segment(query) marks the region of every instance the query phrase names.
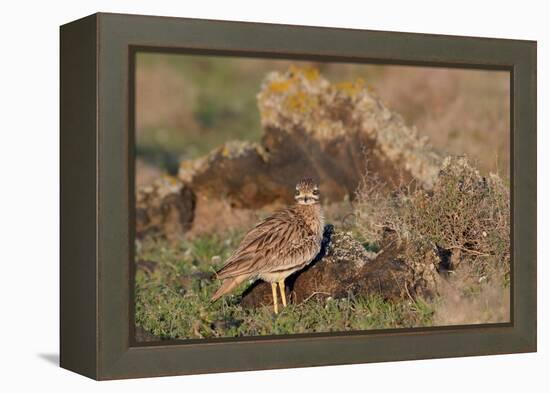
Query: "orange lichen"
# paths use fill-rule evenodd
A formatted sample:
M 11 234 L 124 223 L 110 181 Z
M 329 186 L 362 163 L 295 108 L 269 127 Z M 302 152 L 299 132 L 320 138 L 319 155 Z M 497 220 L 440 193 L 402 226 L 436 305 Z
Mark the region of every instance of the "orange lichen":
M 309 81 L 316 81 L 319 77 L 319 72 L 316 68 L 312 67 L 305 67 L 302 69 L 302 73 L 305 78 Z
M 179 180 L 175 177 L 168 174 L 164 174 L 163 173 L 162 178 L 168 185 L 174 186 L 179 184 Z
M 296 112 L 304 113 L 310 111 L 315 108 L 318 104 L 316 97 L 309 94 L 303 91 L 297 91 L 297 92 L 287 97 L 284 102 L 284 108 L 289 111 Z
M 285 80 L 283 81 L 275 81 L 271 82 L 268 86 L 268 88 L 271 93 L 282 93 L 286 91 L 290 88 L 291 82 L 290 80 Z
M 267 87 L 270 93 L 282 93 L 286 92 L 291 89 L 293 85 L 300 85 L 304 79 L 310 82 L 318 80 L 319 76 L 319 72 L 316 68 L 312 67 L 298 67 L 293 65 L 288 68 L 286 79 L 282 80 L 276 80 L 271 82 Z
M 363 90 L 365 89 L 365 81 L 361 78 L 359 78 L 354 81 L 347 81 L 338 83 L 334 85 L 337 90 L 346 94 L 353 98 Z
M 291 78 L 296 78 L 300 75 L 304 77 L 307 80 L 311 82 L 316 81 L 319 77 L 319 72 L 315 67 L 309 66 L 300 67 L 293 65 L 292 64 L 289 68 L 288 73 L 289 73 Z

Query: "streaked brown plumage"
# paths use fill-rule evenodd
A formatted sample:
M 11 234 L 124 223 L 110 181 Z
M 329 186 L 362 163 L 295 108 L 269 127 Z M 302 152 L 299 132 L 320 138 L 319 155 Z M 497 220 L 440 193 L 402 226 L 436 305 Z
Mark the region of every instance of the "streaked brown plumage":
M 212 297 L 212 302 L 228 293 L 244 281 L 250 279 L 261 279 L 272 284 L 275 314 L 278 312 L 276 285 L 279 284 L 283 305 L 286 306 L 286 297 L 284 289 L 284 281 L 286 277 L 309 264 L 320 250 L 323 231 L 324 221 L 320 204 L 318 186 L 310 179 L 304 179 L 297 184 L 295 198 L 297 204 L 276 212 L 259 223 L 246 234 L 238 247 L 217 273 L 217 278 L 225 281 Z

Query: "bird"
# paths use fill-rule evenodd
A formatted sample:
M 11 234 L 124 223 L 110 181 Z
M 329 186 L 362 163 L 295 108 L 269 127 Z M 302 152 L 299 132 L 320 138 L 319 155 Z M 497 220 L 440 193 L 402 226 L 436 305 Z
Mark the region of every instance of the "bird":
M 285 279 L 293 273 L 307 266 L 316 256 L 320 250 L 323 237 L 324 219 L 320 201 L 320 192 L 317 184 L 312 178 L 304 178 L 297 182 L 294 197 L 295 203 L 288 207 L 277 211 L 261 221 L 245 234 L 239 245 L 226 261 L 224 265 L 214 274 L 217 279 L 222 280 L 222 284 L 212 297 L 210 301 L 214 302 L 224 295 L 230 292 L 246 280 L 255 280 L 260 279 L 271 284 L 274 314 L 278 314 L 277 284 L 279 288 L 283 307 L 287 306 L 285 287 Z

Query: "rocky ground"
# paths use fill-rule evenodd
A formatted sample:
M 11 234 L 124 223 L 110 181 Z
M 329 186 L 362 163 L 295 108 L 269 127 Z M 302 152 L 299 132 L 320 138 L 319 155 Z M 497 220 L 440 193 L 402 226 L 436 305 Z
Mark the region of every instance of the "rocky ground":
M 509 187 L 497 176 L 483 177 L 463 158 L 442 159 L 412 127 L 407 126 L 399 114 L 390 111 L 362 80 L 332 85 L 314 69 L 291 68 L 287 71 L 268 74 L 257 97 L 263 130 L 261 143 L 234 141 L 218 147 L 202 158 L 180 162 L 178 177 L 156 176 L 156 180 L 137 189 L 136 202 L 137 246 L 136 321 L 141 337 L 192 338 L 426 326 L 434 324 L 508 321 L 509 249 Z M 310 266 L 286 279 L 290 305 L 278 317 L 272 315 L 270 289 L 264 282 L 246 283 L 233 295 L 211 305 L 209 298 L 219 284 L 212 280 L 212 273 L 219 268 L 247 229 L 273 209 L 291 202 L 294 183 L 304 174 L 319 179 L 328 218 L 322 251 Z M 445 312 L 450 306 L 462 311 L 458 320 Z

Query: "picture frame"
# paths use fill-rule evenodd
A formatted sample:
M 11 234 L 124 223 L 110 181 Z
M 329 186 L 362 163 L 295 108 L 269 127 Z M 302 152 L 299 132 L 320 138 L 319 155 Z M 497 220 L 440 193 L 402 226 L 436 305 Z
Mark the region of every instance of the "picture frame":
M 98 13 L 62 26 L 60 30 L 60 175 L 61 179 L 60 334 L 60 366 L 97 380 L 376 362 L 530 352 L 536 351 L 537 334 L 536 293 L 536 65 L 537 47 L 534 41 L 485 38 L 204 20 L 164 17 Z M 172 53 L 210 54 L 293 59 L 498 70 L 510 71 L 512 249 L 511 280 L 511 323 L 370 331 L 194 340 L 187 342 L 135 343 L 133 318 L 134 168 L 133 124 L 134 62 L 136 51 Z

